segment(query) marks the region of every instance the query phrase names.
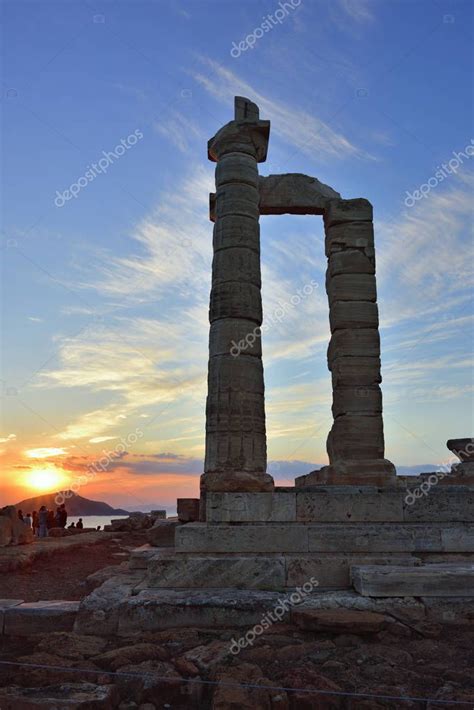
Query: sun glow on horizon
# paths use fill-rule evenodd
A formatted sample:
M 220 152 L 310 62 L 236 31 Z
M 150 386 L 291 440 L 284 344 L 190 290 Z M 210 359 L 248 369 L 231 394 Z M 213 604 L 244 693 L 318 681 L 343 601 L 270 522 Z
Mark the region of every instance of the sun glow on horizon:
M 67 453 L 64 448 L 46 447 L 42 448 L 30 449 L 25 451 L 25 455 L 29 458 L 46 458 L 61 455 Z
M 27 487 L 39 491 L 45 491 L 49 490 L 53 491 L 65 486 L 67 480 L 65 474 L 59 469 L 52 467 L 38 467 L 32 469 L 25 475 L 24 482 Z

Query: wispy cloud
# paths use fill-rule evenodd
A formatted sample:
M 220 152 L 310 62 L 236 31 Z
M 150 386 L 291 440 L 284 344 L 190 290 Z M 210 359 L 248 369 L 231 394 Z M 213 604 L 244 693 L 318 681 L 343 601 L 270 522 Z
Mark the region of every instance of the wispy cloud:
M 119 437 L 113 436 L 98 436 L 90 439 L 89 442 L 94 444 L 101 443 L 111 440 L 115 440 Z
M 66 454 L 66 449 L 62 448 L 52 447 L 40 447 L 42 448 L 29 449 L 25 451 L 25 455 L 29 458 L 41 459 L 45 458 L 49 458 Z
M 374 21 L 374 15 L 372 11 L 372 4 L 371 0 L 337 0 L 333 5 L 341 12 L 348 16 L 349 19 L 358 23 L 370 23 Z
M 424 328 L 431 322 L 436 329 L 443 314 L 457 318 L 460 314 L 455 310 L 466 306 L 472 297 L 474 281 L 472 266 L 472 187 L 474 181 L 465 173 L 461 178 L 453 177 L 451 183 L 443 184 L 410 209 L 404 209 L 399 218 L 387 223 L 376 223 L 376 233 L 378 252 L 378 280 L 382 304 L 381 313 L 383 327 L 392 327 L 401 322 L 413 320 L 421 322 Z M 462 328 L 462 321 L 458 321 Z
M 156 121 L 153 124 L 154 129 L 161 135 L 174 145 L 183 153 L 188 153 L 190 145 L 195 141 L 201 140 L 202 142 L 204 137 L 202 132 L 194 122 L 179 111 L 174 110 L 166 120 Z
M 211 229 L 208 218 L 208 193 L 213 190 L 212 171 L 206 171 L 201 165 L 191 166 L 188 176 L 183 182 L 176 184 L 170 192 L 163 194 L 155 210 L 141 221 L 131 235 L 137 247 L 137 251 L 126 257 L 117 257 L 107 254 L 96 254 L 96 278 L 82 284 L 84 288 L 93 288 L 106 297 L 121 297 L 123 305 L 146 302 L 151 299 L 171 295 L 179 298 L 191 292 L 198 298 L 208 291 L 208 286 L 212 255 Z
M 61 340 L 58 353 L 59 367 L 41 374 L 37 386 L 85 389 L 91 394 L 104 393 L 110 399 L 110 403 L 82 414 L 58 435 L 64 440 L 88 439 L 92 444 L 109 439 L 117 428 L 123 426 L 123 421 L 131 415 L 143 414 L 144 408 L 171 403 L 179 397 L 184 401 L 188 397 L 202 397 L 205 383 L 205 371 L 193 359 L 205 361 L 206 340 L 201 343 L 195 341 L 196 333 L 193 322 L 185 319 L 177 323 L 147 319 L 120 318 L 113 320 L 114 327 L 91 326 L 74 338 L 65 337 Z M 186 341 L 189 347 L 182 348 Z
M 247 96 L 259 105 L 262 118 L 271 117 L 272 132 L 287 144 L 299 150 L 308 157 L 331 160 L 352 157 L 367 159 L 374 159 L 368 153 L 354 145 L 347 137 L 331 128 L 326 122 L 316 116 L 298 108 L 293 102 L 291 106 L 271 98 L 255 89 L 252 85 L 242 79 L 238 75 L 212 59 L 200 57 L 203 67 L 202 71 L 195 70 L 191 72 L 194 79 L 215 99 L 232 107 L 235 94 Z

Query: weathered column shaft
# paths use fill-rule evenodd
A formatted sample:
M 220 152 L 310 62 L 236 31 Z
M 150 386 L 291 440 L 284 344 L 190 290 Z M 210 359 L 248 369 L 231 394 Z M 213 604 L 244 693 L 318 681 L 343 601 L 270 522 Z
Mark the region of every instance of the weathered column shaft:
M 225 154 L 216 167 L 216 223 L 214 229 L 214 252 L 210 309 L 210 351 L 206 424 L 206 448 L 205 471 L 266 471 L 266 447 L 263 369 L 261 355 L 260 326 L 262 322 L 258 196 L 258 173 L 256 157 L 238 152 Z M 248 336 L 258 334 L 252 347 L 239 348 L 239 343 L 247 344 Z
M 235 120 L 224 126 L 209 143 L 209 158 L 216 161 L 215 225 L 213 239 L 214 253 L 209 317 L 210 321 L 208 392 L 206 411 L 206 440 L 205 473 L 202 479 L 202 490 L 269 490 L 274 481 L 266 473 L 266 442 L 263 368 L 261 354 L 261 331 L 262 315 L 260 259 L 258 170 L 257 163 L 265 159 L 268 136 L 268 122 L 260 121 L 254 111 L 250 119 L 243 115 L 237 102 Z
M 331 465 L 340 460 L 356 459 L 384 459 L 384 449 L 382 417 L 380 359 L 380 348 L 378 328 L 378 310 L 376 302 L 375 258 L 371 204 L 364 200 L 335 200 L 329 202 L 324 218 L 328 264 L 326 282 L 330 311 L 331 342 L 328 351 L 328 365 L 332 374 L 334 423 L 328 439 L 328 453 Z
M 395 470 L 392 464 L 384 458 L 384 436 L 383 432 L 379 325 L 376 288 L 374 236 L 371 204 L 365 199 L 345 200 L 328 200 L 324 214 L 325 244 L 328 261 L 326 288 L 329 298 L 331 338 L 328 350 L 328 367 L 332 374 L 334 422 L 327 441 L 327 449 L 330 462 L 326 477 L 329 481 L 335 473 L 334 483 L 340 475 L 348 477 L 346 482 L 372 482 L 382 484 L 394 479 Z

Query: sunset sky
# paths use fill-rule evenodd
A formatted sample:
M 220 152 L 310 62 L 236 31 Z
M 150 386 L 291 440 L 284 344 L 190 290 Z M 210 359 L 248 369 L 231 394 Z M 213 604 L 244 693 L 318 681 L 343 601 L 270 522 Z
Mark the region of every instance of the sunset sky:
M 259 103 L 261 118 L 271 120 L 269 156 L 260 173 L 302 172 L 317 177 L 347 198 L 366 197 L 374 204 L 381 334 L 386 454 L 398 467 L 449 462 L 446 439 L 472 436 L 472 204 L 474 136 L 472 132 L 472 1 L 302 0 L 267 32 L 252 34 L 281 6 L 274 0 L 99 2 L 9 2 L 4 3 L 3 170 L 3 275 L 1 479 L 0 504 L 12 503 L 43 490 L 64 488 L 95 464 L 98 472 L 79 489 L 81 495 L 131 509 L 173 505 L 175 497 L 196 496 L 203 465 L 209 298 L 212 251 L 212 225 L 208 219 L 208 193 L 213 190 L 214 165 L 207 160 L 207 140 L 233 116 L 233 95 L 244 95 Z M 281 216 L 261 218 L 263 301 L 266 318 L 313 279 L 318 284 L 311 295 L 270 328 L 263 341 L 266 389 L 269 471 L 283 484 L 327 461 L 324 442 L 331 425 L 330 377 L 325 360 L 329 331 L 321 218 Z M 123 141 L 128 145 L 106 167 L 66 200 L 66 191 Z M 419 200 L 406 198 L 430 180 L 430 187 Z

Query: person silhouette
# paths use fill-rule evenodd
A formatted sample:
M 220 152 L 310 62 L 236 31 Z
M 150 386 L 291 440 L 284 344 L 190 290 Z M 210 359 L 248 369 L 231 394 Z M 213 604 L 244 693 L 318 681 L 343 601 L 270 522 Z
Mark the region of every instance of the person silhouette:
M 48 531 L 48 511 L 43 504 L 40 508 L 38 515 L 39 535 L 40 538 L 47 537 Z

